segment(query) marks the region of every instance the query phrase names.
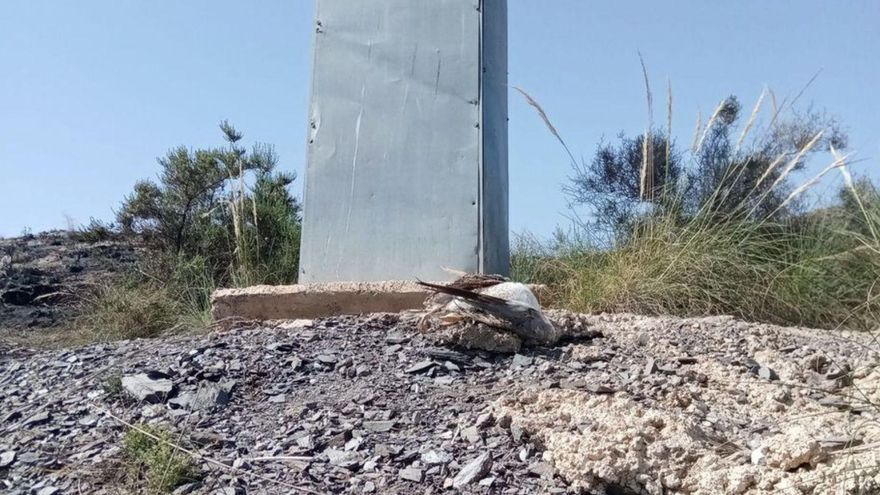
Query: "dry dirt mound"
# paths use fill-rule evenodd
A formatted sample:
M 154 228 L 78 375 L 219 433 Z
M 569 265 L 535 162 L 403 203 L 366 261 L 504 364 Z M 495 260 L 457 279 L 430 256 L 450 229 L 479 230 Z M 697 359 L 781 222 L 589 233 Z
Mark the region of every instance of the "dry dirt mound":
M 543 456 L 575 487 L 602 493 L 772 494 L 880 493 L 880 358 L 866 335 L 854 335 L 746 324 L 725 317 L 687 320 L 620 315 L 592 317 L 592 326 L 605 334 L 604 347 L 572 346 L 569 350 L 577 360 L 603 365 L 609 388 L 620 391 L 599 396 L 587 390 L 532 389 L 497 401 L 496 414 L 534 436 L 545 449 Z M 625 352 L 632 366 L 617 366 L 617 354 L 607 361 L 600 354 Z
M 134 341 L 49 352 L 0 347 L 0 491 L 11 493 L 138 493 L 118 471 L 125 428 L 119 421 L 160 425 L 195 454 L 203 477 L 178 493 L 407 493 L 436 493 L 455 489 L 468 493 L 668 493 L 878 493 L 878 355 L 864 346 L 865 337 L 749 324 L 726 318 L 682 319 L 622 315 L 579 317 L 580 330 L 553 348 L 523 348 L 518 355 L 506 355 L 439 347 L 433 337 L 417 331 L 415 315 L 381 315 L 319 320 L 306 324 L 275 323 L 210 335 Z M 121 373 L 123 396 L 106 387 L 113 373 Z

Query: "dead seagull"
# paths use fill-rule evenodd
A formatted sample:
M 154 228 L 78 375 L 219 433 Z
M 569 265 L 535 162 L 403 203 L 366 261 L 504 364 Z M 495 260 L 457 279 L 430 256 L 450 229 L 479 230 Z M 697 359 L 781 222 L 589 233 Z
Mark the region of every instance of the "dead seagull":
M 440 294 L 452 297 L 448 302 L 443 298 L 434 298 L 432 312 L 443 312 L 448 313 L 440 318 L 447 322 L 468 318 L 491 327 L 512 332 L 528 343 L 544 345 L 553 345 L 558 341 L 560 334 L 558 330 L 543 313 L 537 299 L 527 285 L 508 281 L 496 276 L 467 275 L 448 285 L 440 285 L 419 281 L 418 284 Z M 476 286 L 476 289 L 464 288 L 468 286 Z

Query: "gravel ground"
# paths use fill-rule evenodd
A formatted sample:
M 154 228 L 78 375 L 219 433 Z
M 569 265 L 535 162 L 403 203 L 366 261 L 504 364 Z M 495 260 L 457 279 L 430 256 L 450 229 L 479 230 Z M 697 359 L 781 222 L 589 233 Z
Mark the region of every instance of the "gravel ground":
M 728 318 L 677 319 L 616 315 L 581 316 L 581 326 L 554 348 L 524 348 L 515 356 L 450 348 L 416 330 L 417 315 L 383 315 L 262 324 L 199 336 L 134 341 L 49 352 L 0 347 L 0 492 L 22 494 L 139 492 L 118 474 L 125 424 L 159 424 L 172 431 L 179 444 L 195 453 L 202 472 L 201 481 L 178 488 L 178 493 L 434 493 L 457 490 L 468 493 L 697 493 L 880 493 L 878 405 L 880 401 L 880 357 L 867 336 L 749 324 Z M 122 394 L 104 390 L 116 374 L 121 374 Z

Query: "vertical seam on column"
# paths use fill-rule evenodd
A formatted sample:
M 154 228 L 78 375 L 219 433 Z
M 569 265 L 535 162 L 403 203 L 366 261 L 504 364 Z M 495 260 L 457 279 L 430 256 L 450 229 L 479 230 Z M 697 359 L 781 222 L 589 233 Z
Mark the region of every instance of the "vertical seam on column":
M 303 269 L 314 268 L 303 263 L 305 243 L 301 239 L 309 239 L 304 234 L 311 222 L 305 221 L 309 218 L 306 212 L 312 202 L 307 200 L 310 176 L 314 179 L 314 170 L 310 171 L 310 166 L 313 162 L 314 145 L 311 141 L 313 137 L 312 120 L 314 116 L 313 112 L 316 107 L 315 98 L 315 90 L 317 75 L 317 59 L 319 38 L 321 34 L 318 30 L 318 23 L 320 19 L 320 1 L 315 1 L 311 29 L 313 30 L 311 51 L 311 76 L 309 82 L 309 100 L 306 123 L 306 158 L 302 176 L 303 190 L 302 217 L 299 253 L 299 263 L 297 279 L 300 283 L 309 276 Z M 309 255 L 306 260 L 311 262 L 311 255 Z M 306 253 L 312 250 L 306 248 Z
M 477 132 L 478 142 L 478 176 L 477 209 L 478 247 L 477 254 L 478 258 L 477 268 L 479 273 L 485 273 L 485 260 L 484 197 L 484 177 L 485 151 L 484 138 L 485 134 L 484 127 L 484 79 L 483 75 L 484 67 L 484 51 L 485 9 L 484 0 L 477 0 L 478 14 L 478 124 Z

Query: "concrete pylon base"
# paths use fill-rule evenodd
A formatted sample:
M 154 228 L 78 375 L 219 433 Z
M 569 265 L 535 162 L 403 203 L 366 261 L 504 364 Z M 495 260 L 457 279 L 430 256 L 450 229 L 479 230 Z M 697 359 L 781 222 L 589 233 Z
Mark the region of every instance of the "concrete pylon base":
M 282 286 L 256 286 L 244 288 L 216 290 L 212 295 L 212 311 L 215 321 L 233 317 L 256 320 L 297 319 L 384 312 L 397 312 L 413 309 L 421 309 L 430 292 L 412 281 L 382 281 L 378 282 L 341 282 L 313 283 Z

